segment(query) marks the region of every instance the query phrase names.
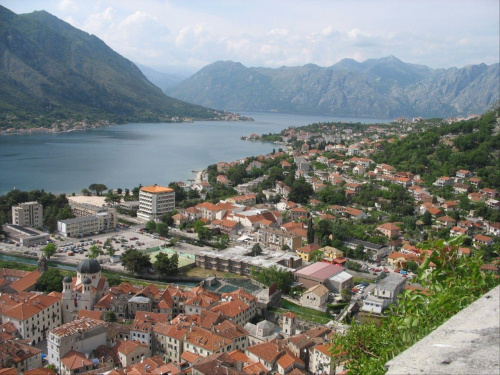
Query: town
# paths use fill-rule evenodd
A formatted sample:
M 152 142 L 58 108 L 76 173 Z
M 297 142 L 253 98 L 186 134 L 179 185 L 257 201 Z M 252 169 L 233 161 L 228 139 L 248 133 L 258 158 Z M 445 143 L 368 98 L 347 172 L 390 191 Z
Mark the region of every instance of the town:
M 456 256 L 465 259 L 480 255 L 484 262 L 479 269 L 486 275 L 498 275 L 500 235 L 498 160 L 472 154 L 481 143 L 498 140 L 499 124 L 495 116 L 487 114 L 462 121 L 437 122 L 420 118 L 379 125 L 317 123 L 301 128 L 290 127 L 279 134 L 249 135 L 244 139 L 274 142 L 277 149 L 273 153 L 210 165 L 190 183 L 174 182 L 167 186 L 151 185 L 122 190 L 94 184 L 82 190 L 82 196 L 64 196 L 48 198 L 41 193 L 9 192 L 5 201 L 2 252 L 37 261 L 34 271 L 0 268 L 1 374 L 273 374 L 346 374 L 350 353 L 336 353 L 332 341 L 350 330 L 350 321 L 386 320 L 404 291 L 430 294 L 417 276 L 422 267 L 436 268 L 429 260 L 434 250 L 417 245 L 430 240 L 459 238 Z M 42 292 L 39 285 L 52 271 L 49 261 L 71 266 L 64 275 L 57 269 L 57 288 Z

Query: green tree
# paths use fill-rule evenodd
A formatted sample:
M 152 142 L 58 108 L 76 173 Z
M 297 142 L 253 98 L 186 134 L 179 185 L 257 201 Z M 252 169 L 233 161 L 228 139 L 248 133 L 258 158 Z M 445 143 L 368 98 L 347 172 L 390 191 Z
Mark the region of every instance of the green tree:
M 254 257 L 262 254 L 262 252 L 263 252 L 261 247 L 260 244 L 256 243 L 257 244 L 253 245 L 252 250 L 247 254 L 250 256 Z
M 149 255 L 134 249 L 128 249 L 121 255 L 121 260 L 124 268 L 131 272 L 138 274 L 145 272 L 148 269 L 152 267 L 151 261 Z
M 352 292 L 348 289 L 342 289 L 341 294 L 342 299 L 347 302 L 351 302 L 350 301 L 352 297 Z
M 117 317 L 115 312 L 113 311 L 106 311 L 104 314 L 104 321 L 109 322 L 115 322 L 117 321 Z
M 177 274 L 178 270 L 179 262 L 179 258 L 177 252 L 175 252 L 170 258 L 170 262 L 169 269 L 171 274 L 173 275 Z
M 154 233 L 156 229 L 156 223 L 152 220 L 151 220 L 147 222 L 145 228 L 146 226 L 146 230 L 150 233 Z
M 360 271 L 362 267 L 361 264 L 358 263 L 354 261 L 348 261 L 345 266 L 349 269 L 355 271 Z
M 309 220 L 307 231 L 307 240 L 308 244 L 310 244 L 314 243 L 315 235 L 313 225 L 313 223 L 312 216 Z
M 295 181 L 291 187 L 291 190 L 289 194 L 288 199 L 292 201 L 300 204 L 304 204 L 308 203 L 310 197 L 313 195 L 314 191 L 311 184 L 309 184 L 306 180 L 302 177 Z
M 58 370 L 56 366 L 54 364 L 50 364 L 45 367 L 51 370 L 55 373 L 58 374 Z
M 101 195 L 102 192 L 108 189 L 106 185 L 102 184 L 92 183 L 94 184 L 89 185 L 89 190 L 95 192 L 95 195 Z
M 276 282 L 279 290 L 286 294 L 290 291 L 291 285 L 293 283 L 293 279 L 292 274 L 288 271 L 279 269 L 275 266 L 271 266 L 271 267 L 258 270 L 254 267 L 251 271 L 251 276 L 258 281 L 268 286 L 270 286 Z
M 430 212 L 426 210 L 422 217 L 422 221 L 425 226 L 429 226 L 432 225 L 432 216 Z
M 108 284 L 110 287 L 119 285 L 122 283 L 122 279 L 118 275 L 114 274 L 112 274 L 108 276 L 107 277 Z
M 91 196 L 91 193 L 87 188 L 83 188 L 81 191 L 82 195 L 87 196 Z
M 62 282 L 64 277 L 60 270 L 56 268 L 50 268 L 43 273 L 37 281 L 36 286 L 36 290 L 48 293 L 52 291 L 62 292 Z
M 161 222 L 156 224 L 156 228 L 155 229 L 157 233 L 161 236 L 167 236 L 169 231 L 169 227 L 165 223 Z
M 310 260 L 312 262 L 318 262 L 322 260 L 324 256 L 324 255 L 323 251 L 317 250 L 316 250 L 311 253 Z
M 122 198 L 121 194 L 117 194 L 112 192 L 106 195 L 105 202 L 107 203 L 114 204 L 121 203 L 119 202 L 123 199 Z
M 42 249 L 44 256 L 48 259 L 53 255 L 56 253 L 57 249 L 55 244 L 53 243 L 49 243 Z
M 406 262 L 406 270 L 409 271 L 413 272 L 415 273 L 418 269 L 418 263 L 417 263 L 414 261 L 410 261 Z
M 106 247 L 106 255 L 110 256 L 108 257 L 113 257 L 116 252 L 116 251 L 112 245 L 108 245 L 110 246 Z
M 154 263 L 155 273 L 156 273 L 162 276 L 171 276 L 170 259 L 167 253 L 162 252 L 158 254 L 157 253 L 156 259 Z
M 390 312 L 384 320 L 378 325 L 372 322 L 363 324 L 353 324 L 345 334 L 334 336 L 332 343 L 332 356 L 344 353 L 347 370 L 356 373 L 382 374 L 386 372 L 385 364 L 392 358 L 430 333 L 434 329 L 497 285 L 500 281 L 492 275 L 483 273 L 480 268 L 483 262 L 479 256 L 464 257 L 458 256 L 458 248 L 463 238 L 453 238 L 446 243 L 443 239 L 424 244 L 422 248 L 431 250 L 432 254 L 427 257 L 419 268 L 416 280 L 427 290 L 423 293 L 416 291 L 405 290 L 399 297 L 398 304 L 391 305 Z M 431 261 L 435 267 L 430 268 Z
M 89 252 L 88 257 L 91 259 L 96 259 L 101 255 L 101 251 L 100 247 L 96 245 L 92 245 L 89 249 Z

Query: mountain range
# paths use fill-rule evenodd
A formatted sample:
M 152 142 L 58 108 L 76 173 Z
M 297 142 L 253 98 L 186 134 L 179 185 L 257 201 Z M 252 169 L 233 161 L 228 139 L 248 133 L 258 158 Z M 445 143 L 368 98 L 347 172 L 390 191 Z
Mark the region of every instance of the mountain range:
M 175 117 L 184 117 L 210 119 L 220 115 L 215 111 L 166 96 L 160 89 L 150 82 L 134 64 L 114 51 L 97 37 L 75 28 L 67 23 L 44 11 L 18 15 L 0 5 L 0 128 L 11 127 L 14 119 L 21 121 L 23 126 L 49 126 L 56 119 L 107 119 L 114 122 L 137 121 L 168 121 Z
M 221 61 L 208 65 L 192 76 L 166 91 L 168 95 L 193 103 L 213 108 L 235 110 L 330 114 L 335 115 L 393 117 L 404 116 L 443 117 L 482 113 L 499 100 L 499 63 L 489 66 L 485 64 L 471 65 L 462 68 L 432 69 L 426 66 L 406 63 L 393 56 L 359 62 L 352 59 L 344 59 L 330 67 L 322 67 L 312 64 L 297 67 L 265 68 L 248 68 L 238 62 Z

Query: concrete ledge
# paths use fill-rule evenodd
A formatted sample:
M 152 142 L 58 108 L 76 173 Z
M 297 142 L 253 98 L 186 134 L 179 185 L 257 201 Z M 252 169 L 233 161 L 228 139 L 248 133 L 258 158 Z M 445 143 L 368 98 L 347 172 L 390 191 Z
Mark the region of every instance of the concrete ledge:
M 500 374 L 500 369 L 500 285 L 451 318 L 430 334 L 390 361 L 386 365 L 388 375 L 421 374 Z

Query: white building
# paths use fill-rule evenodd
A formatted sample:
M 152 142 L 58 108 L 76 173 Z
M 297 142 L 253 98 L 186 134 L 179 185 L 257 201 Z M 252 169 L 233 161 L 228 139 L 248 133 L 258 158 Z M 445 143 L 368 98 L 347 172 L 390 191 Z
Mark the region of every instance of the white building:
M 61 358 L 72 350 L 86 354 L 90 353 L 100 345 L 106 345 L 106 335 L 105 322 L 100 320 L 96 320 L 88 318 L 82 318 L 63 325 L 50 331 L 47 343 L 48 355 L 48 359 L 49 363 L 55 365 L 59 371 L 61 368 Z
M 173 211 L 175 208 L 175 193 L 173 189 L 156 185 L 151 186 L 141 187 L 139 195 L 139 210 L 136 217 L 149 221 L 150 220 L 157 220 L 164 214 Z
M 17 206 L 12 206 L 12 224 L 21 226 L 36 227 L 42 227 L 43 223 L 43 206 L 34 200 L 33 202 L 28 202 L 22 203 Z
M 17 328 L 22 339 L 27 339 L 33 345 L 40 342 L 46 338 L 48 331 L 61 325 L 61 298 L 55 295 L 41 295 L 36 295 L 9 308 L 0 313 L 2 323 L 11 322 Z
M 95 215 L 79 217 L 65 220 L 58 221 L 58 230 L 60 234 L 66 237 L 76 237 L 98 233 L 115 229 L 116 225 L 116 212 L 113 210 L 108 210 L 106 211 L 97 213 Z
M 63 280 L 62 305 L 62 322 L 65 323 L 72 321 L 78 314 L 79 310 L 93 310 L 93 307 L 99 299 L 103 297 L 104 291 L 108 289 L 107 279 L 101 275 L 101 268 L 98 262 L 94 259 L 85 259 L 78 264 L 77 269 L 77 277 L 73 278 L 67 275 Z

